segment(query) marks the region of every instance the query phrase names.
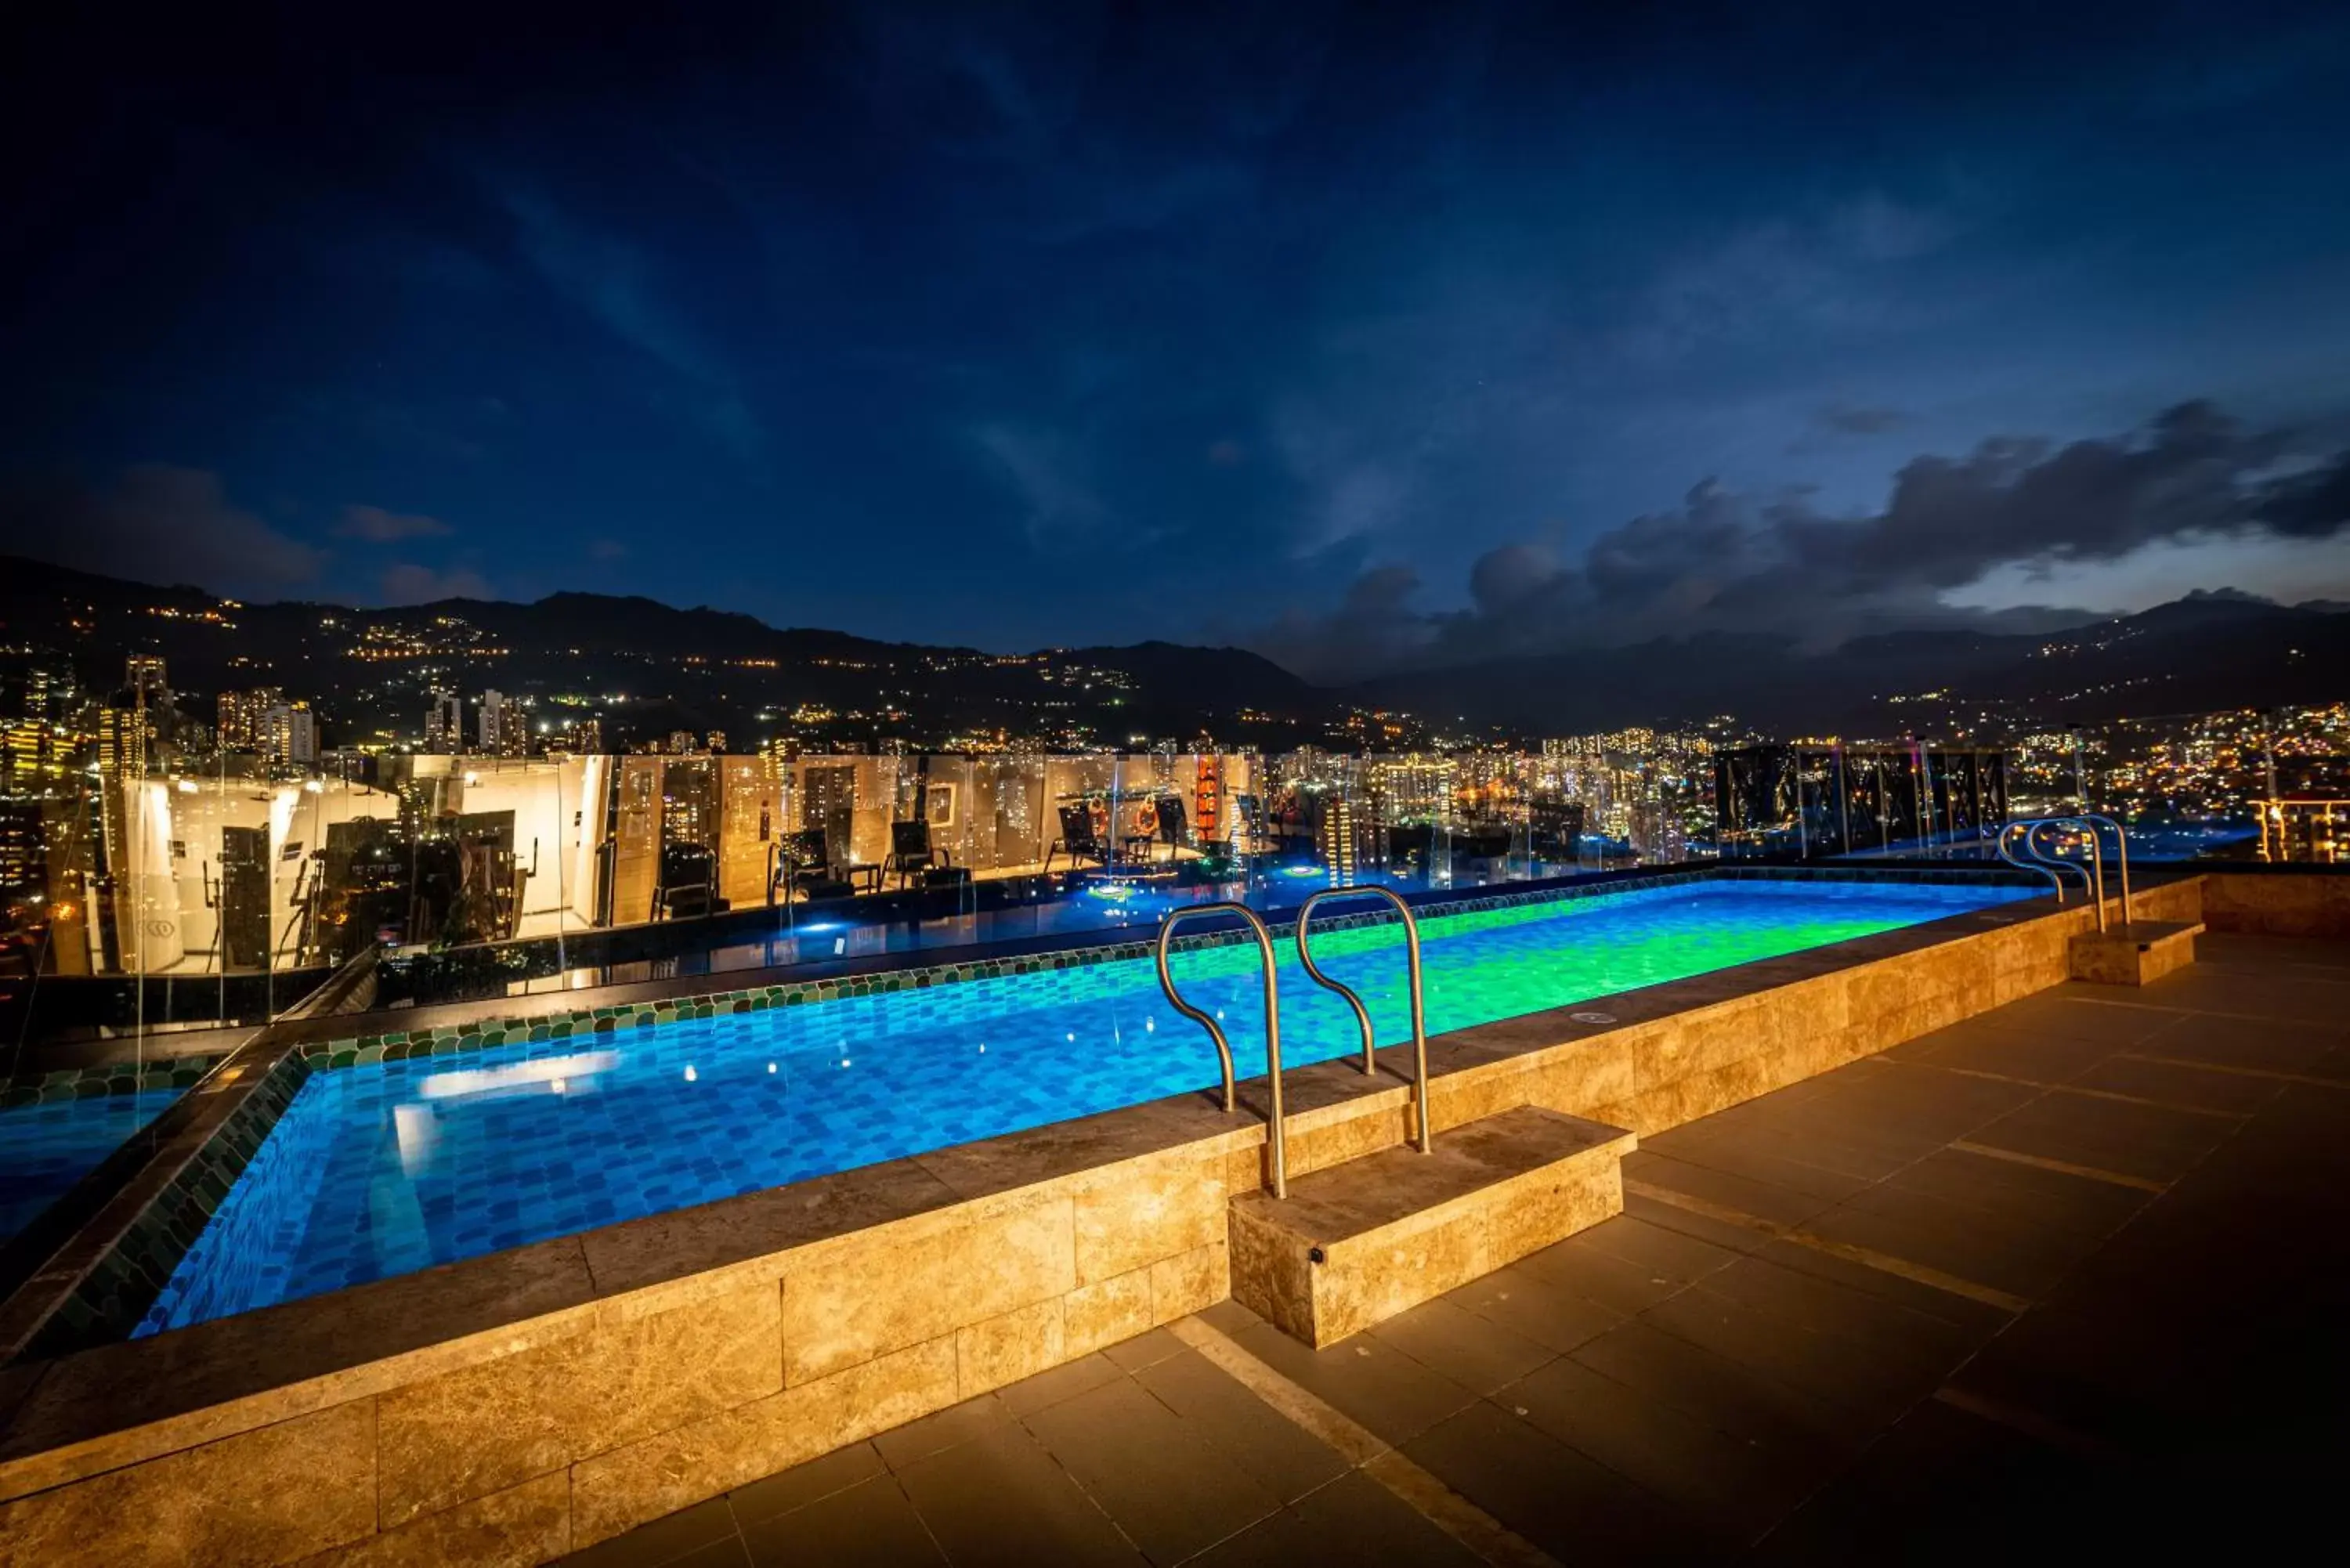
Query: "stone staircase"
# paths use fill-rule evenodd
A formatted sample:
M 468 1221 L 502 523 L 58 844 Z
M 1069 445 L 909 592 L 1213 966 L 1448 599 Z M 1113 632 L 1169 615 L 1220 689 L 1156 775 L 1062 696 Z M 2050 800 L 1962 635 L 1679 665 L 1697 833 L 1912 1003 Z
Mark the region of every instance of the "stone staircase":
M 1622 1208 L 1620 1161 L 1637 1144 L 1630 1131 L 1528 1106 L 1439 1131 L 1429 1154 L 1404 1144 L 1295 1178 L 1284 1200 L 1259 1189 L 1235 1197 L 1230 1207 L 1229 1233 L 1232 1295 L 1253 1312 L 1315 1348 L 1336 1343 L 1617 1214 Z

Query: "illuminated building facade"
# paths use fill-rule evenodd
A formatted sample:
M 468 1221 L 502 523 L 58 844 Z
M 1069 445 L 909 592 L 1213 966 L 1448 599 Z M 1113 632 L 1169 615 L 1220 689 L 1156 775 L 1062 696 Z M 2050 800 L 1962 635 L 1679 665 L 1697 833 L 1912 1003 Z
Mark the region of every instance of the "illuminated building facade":
M 217 743 L 222 751 L 244 753 L 265 750 L 268 712 L 286 702 L 281 691 L 274 686 L 223 692 L 216 698 Z
M 426 717 L 424 751 L 433 754 L 454 754 L 463 752 L 463 701 L 454 691 L 437 688 L 432 693 L 432 703 Z

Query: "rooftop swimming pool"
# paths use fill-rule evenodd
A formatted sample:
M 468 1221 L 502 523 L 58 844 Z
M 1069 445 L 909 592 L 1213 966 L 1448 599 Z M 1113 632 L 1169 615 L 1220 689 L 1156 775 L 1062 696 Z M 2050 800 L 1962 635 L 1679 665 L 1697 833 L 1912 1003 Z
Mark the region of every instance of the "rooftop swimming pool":
M 1218 1062 L 1203 1033 L 1168 1007 L 1148 959 L 1124 960 L 534 1044 L 315 1071 L 174 1273 L 138 1332 L 149 1334 L 561 1235 L 1214 1085 Z M 2033 897 L 2036 888 L 1986 884 L 1725 879 L 1452 912 L 1421 910 L 1428 1029 L 1435 1034 Z M 1264 1047 L 1255 948 L 1238 944 L 1178 952 L 1173 968 L 1186 997 L 1222 1016 L 1243 1076 L 1262 1072 Z M 1316 935 L 1316 961 L 1364 995 L 1384 1045 L 1409 1038 L 1399 927 L 1359 925 Z M 1360 1038 L 1344 1001 L 1307 981 L 1285 941 L 1280 944 L 1284 1064 L 1326 1061 L 1358 1047 Z

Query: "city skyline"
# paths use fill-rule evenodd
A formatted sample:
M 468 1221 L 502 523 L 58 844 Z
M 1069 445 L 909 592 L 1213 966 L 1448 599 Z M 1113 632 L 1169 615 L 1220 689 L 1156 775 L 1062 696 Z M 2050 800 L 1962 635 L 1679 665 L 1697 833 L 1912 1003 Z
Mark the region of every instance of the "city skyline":
M 1253 647 L 1319 679 L 1688 631 L 1771 629 L 1818 639 L 1918 625 L 2041 627 L 2228 587 L 2292 597 L 2350 597 L 2345 207 L 2350 124 L 2333 84 L 2350 50 L 2337 9 L 2284 5 L 2245 18 L 2191 8 L 1999 16 L 1888 34 L 1862 13 L 1580 17 L 1473 6 L 1416 18 L 1298 9 L 1267 20 L 1055 11 L 982 26 L 952 12 L 810 13 L 572 41 L 478 18 L 359 39 L 339 21 L 152 27 L 127 45 L 68 14 L 27 21 L 9 113 L 28 118 L 5 193 L 28 227 L 8 255 L 0 516 L 14 548 L 244 594 L 380 603 L 600 589 L 992 650 L 1157 637 Z

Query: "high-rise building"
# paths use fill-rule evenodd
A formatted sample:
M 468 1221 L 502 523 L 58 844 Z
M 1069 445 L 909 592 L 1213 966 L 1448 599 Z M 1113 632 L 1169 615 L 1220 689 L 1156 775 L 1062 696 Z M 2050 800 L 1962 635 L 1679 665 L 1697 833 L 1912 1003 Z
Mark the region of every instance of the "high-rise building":
M 125 687 L 135 694 L 143 694 L 151 706 L 163 706 L 169 703 L 169 691 L 164 658 L 157 655 L 133 655 L 127 658 Z
M 279 688 L 265 687 L 240 691 L 223 691 L 217 699 L 218 744 L 221 750 L 234 752 L 255 752 L 265 749 L 266 714 L 286 701 Z
M 264 717 L 264 748 L 274 763 L 286 767 L 307 767 L 315 764 L 317 758 L 317 738 L 315 716 L 306 701 L 280 702 L 267 709 Z
M 425 752 L 434 754 L 456 754 L 463 750 L 462 700 L 455 692 L 437 687 L 433 691 L 425 723 Z
M 671 732 L 669 738 L 668 750 L 674 754 L 682 755 L 691 754 L 695 750 L 695 738 L 691 731 L 678 730 Z
M 553 732 L 549 739 L 550 748 L 564 751 L 575 756 L 600 753 L 603 750 L 603 740 L 599 719 L 588 718 L 571 722 L 562 729 Z
M 488 755 L 519 754 L 525 748 L 526 734 L 517 705 L 495 689 L 484 691 L 479 704 L 478 724 L 480 751 Z
M 726 736 L 723 731 L 713 729 L 707 732 L 706 741 L 708 750 L 714 754 L 723 754 L 726 749 Z

